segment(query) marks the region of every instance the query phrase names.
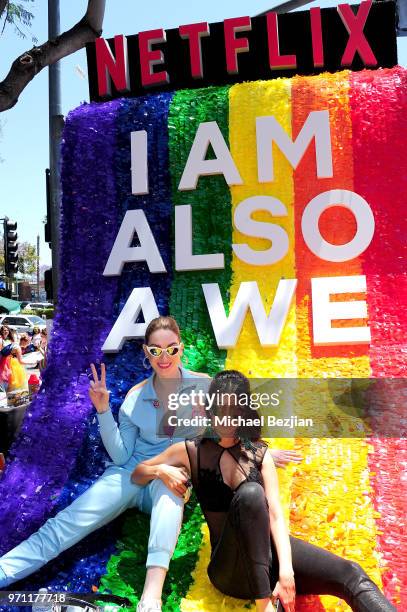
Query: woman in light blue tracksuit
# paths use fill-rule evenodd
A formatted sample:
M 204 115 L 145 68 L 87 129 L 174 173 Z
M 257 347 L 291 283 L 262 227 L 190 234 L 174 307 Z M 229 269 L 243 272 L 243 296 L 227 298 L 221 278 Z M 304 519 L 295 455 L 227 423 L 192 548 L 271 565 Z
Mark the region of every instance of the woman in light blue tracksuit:
M 109 392 L 106 387 L 106 370 L 102 363 L 100 378 L 92 363 L 93 378 L 89 393 L 97 412 L 102 440 L 113 462 L 93 485 L 70 505 L 45 523 L 37 532 L 0 558 L 0 589 L 32 573 L 95 530 L 110 522 L 128 508 L 134 507 L 151 514 L 150 531 L 148 544 L 147 573 L 142 599 L 138 607 L 139 612 L 161 611 L 161 594 L 166 574 L 176 543 L 181 525 L 184 500 L 178 495 L 185 493 L 187 477 L 180 467 L 162 466 L 161 476 L 144 487 L 131 483 L 130 475 L 139 463 L 154 457 L 183 438 L 175 437 L 173 428 L 165 428 L 162 435 L 162 424 L 166 418 L 169 393 L 207 387 L 208 376 L 186 370 L 180 365 L 183 348 L 177 323 L 170 317 L 157 317 L 148 325 L 145 338 L 144 352 L 153 369 L 153 375 L 130 390 L 120 409 L 118 426 L 109 408 Z M 299 456 L 282 451 L 275 451 L 274 458 L 277 465 L 285 465 L 289 460 L 299 461 Z

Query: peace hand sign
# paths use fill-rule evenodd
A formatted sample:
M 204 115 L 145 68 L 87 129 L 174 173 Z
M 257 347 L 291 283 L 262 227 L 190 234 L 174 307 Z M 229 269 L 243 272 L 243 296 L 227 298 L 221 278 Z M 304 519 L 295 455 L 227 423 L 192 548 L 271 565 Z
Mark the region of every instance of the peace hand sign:
M 98 413 L 102 413 L 106 412 L 109 408 L 109 397 L 110 393 L 106 387 L 106 370 L 104 362 L 101 365 L 101 376 L 99 380 L 98 375 L 95 365 L 92 362 L 90 366 L 91 367 L 93 378 L 90 382 L 89 395 L 92 402 Z

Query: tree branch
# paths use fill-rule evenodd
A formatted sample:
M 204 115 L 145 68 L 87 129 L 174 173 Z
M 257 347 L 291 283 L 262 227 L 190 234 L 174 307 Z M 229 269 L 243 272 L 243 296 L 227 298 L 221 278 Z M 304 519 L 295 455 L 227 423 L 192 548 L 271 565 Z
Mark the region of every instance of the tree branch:
M 6 0 L 6 4 L 2 10 L 0 5 L 0 19 L 4 18 L 3 17 L 3 11 L 5 11 L 4 19 L 1 34 L 2 36 L 6 27 L 7 22 L 9 15 L 10 6 L 10 2 L 7 0 Z M 1 0 L 0 0 L 0 4 L 1 2 Z
M 71 29 L 52 40 L 48 41 L 40 46 L 36 46 L 23 54 L 14 61 L 7 76 L 0 84 L 0 112 L 10 109 L 16 104 L 21 93 L 27 85 L 43 68 L 48 66 L 84 47 L 86 43 L 91 42 L 101 35 L 105 8 L 105 0 L 88 0 L 88 5 L 86 13 L 82 19 Z
M 0 0 L 0 17 L 1 17 L 8 3 L 8 0 Z

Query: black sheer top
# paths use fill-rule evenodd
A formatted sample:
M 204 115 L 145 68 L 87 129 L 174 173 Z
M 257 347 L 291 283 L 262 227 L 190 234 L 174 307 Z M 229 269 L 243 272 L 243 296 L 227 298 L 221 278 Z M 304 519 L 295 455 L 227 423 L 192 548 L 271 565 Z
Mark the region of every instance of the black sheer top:
M 205 438 L 197 438 L 193 440 L 186 440 L 186 446 L 191 468 L 191 480 L 209 528 L 212 549 L 214 548 L 221 534 L 234 493 L 243 482 L 257 482 L 264 486 L 261 471 L 261 467 L 265 453 L 268 447 L 264 442 L 250 442 L 251 448 L 247 450 L 241 441 L 231 447 L 225 448 L 216 443 L 213 439 Z

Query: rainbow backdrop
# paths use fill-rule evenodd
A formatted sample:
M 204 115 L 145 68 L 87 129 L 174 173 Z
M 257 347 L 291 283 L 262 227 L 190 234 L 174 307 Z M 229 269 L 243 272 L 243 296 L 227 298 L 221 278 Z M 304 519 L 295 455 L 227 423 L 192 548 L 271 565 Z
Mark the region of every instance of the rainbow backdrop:
M 12 450 L 12 460 L 0 484 L 2 515 L 0 546 L 3 553 L 38 528 L 45 519 L 67 505 L 103 472 L 106 455 L 98 436 L 96 420 L 87 395 L 89 361 L 102 358 L 100 347 L 134 286 L 151 286 L 161 313 L 170 312 L 181 324 L 189 368 L 214 373 L 221 368 L 237 368 L 252 377 L 401 377 L 405 374 L 404 305 L 407 291 L 403 252 L 406 232 L 403 211 L 407 184 L 407 70 L 396 69 L 326 74 L 156 95 L 81 106 L 70 113 L 65 128 L 63 148 L 62 275 L 58 314 L 54 327 L 50 360 L 42 390 L 31 407 Z M 407 609 L 406 575 L 407 538 L 404 529 L 407 474 L 407 443 L 401 439 L 295 439 L 275 440 L 276 446 L 300 448 L 307 460 L 280 473 L 282 495 L 291 533 L 359 562 L 401 611 Z M 134 606 L 144 579 L 148 518 L 130 510 L 126 515 L 80 543 L 19 586 L 28 590 L 49 584 L 53 588 L 87 592 L 94 585 L 129 598 Z M 303 208 L 314 196 L 328 189 L 349 189 L 366 198 L 377 220 L 374 240 L 362 256 L 343 264 L 328 263 L 314 256 L 304 245 L 300 225 Z M 261 348 L 250 314 L 246 320 L 238 343 L 232 351 L 217 349 L 201 288 L 202 282 L 218 282 L 228 309 L 242 281 L 256 280 L 267 309 L 281 277 L 298 279 L 297 292 L 278 348 Z M 368 311 L 372 338 L 371 346 L 315 348 L 311 341 L 310 277 L 366 274 Z M 275 181 L 269 184 L 257 184 L 255 133 L 255 116 L 274 115 L 291 137 L 296 137 L 310 110 L 330 110 L 334 171 L 333 179 L 317 179 L 313 146 L 295 171 L 276 148 L 275 152 Z M 223 597 L 209 583 L 205 570 L 209 555 L 208 535 L 198 507 L 190 503 L 166 586 L 166 610 L 244 610 L 248 603 Z M 246 197 L 269 194 L 282 200 L 290 214 L 280 220 L 290 239 L 290 251 L 283 260 L 268 268 L 245 265 L 232 254 L 231 243 L 244 240 L 232 226 L 233 208 Z M 199 122 L 217 120 L 245 183 L 229 189 L 222 176 L 200 178 L 196 191 L 180 192 L 177 188 Z M 126 209 L 144 209 L 169 273 L 150 275 L 144 264 L 128 264 L 120 277 L 106 278 L 101 275 Z M 225 270 L 180 273 L 174 270 L 172 221 L 174 205 L 192 204 L 195 253 L 224 252 Z M 128 388 L 146 376 L 138 342 L 127 342 L 121 353 L 105 357 L 115 413 Z M 131 196 L 130 157 L 130 132 L 143 129 L 149 133 L 150 195 Z M 354 236 L 354 218 L 336 207 L 321 219 L 320 227 L 327 240 L 341 244 Z M 329 597 L 298 598 L 297 610 L 344 610 L 347 605 Z M 255 248 L 266 248 L 266 240 L 243 238 Z

